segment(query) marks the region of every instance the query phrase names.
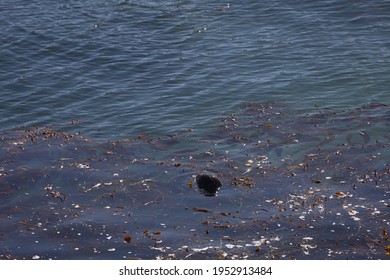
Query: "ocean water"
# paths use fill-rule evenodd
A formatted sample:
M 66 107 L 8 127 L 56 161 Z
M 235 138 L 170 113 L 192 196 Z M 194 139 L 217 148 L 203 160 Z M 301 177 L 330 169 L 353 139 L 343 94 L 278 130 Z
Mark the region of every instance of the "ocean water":
M 169 1 L 16 1 L 0 0 L 0 126 L 1 131 L 0 172 L 1 219 L 0 224 L 0 257 L 5 258 L 81 259 L 164 258 L 307 258 L 312 259 L 385 258 L 388 253 L 389 208 L 390 74 L 390 1 L 384 1 Z M 196 188 L 194 176 L 200 173 L 210 173 L 222 179 L 222 188 L 216 197 L 204 197 Z
M 55 3 L 51 1 L 2 1 L 1 3 L 1 49 L 0 54 L 1 66 L 0 125 L 2 129 L 34 124 L 51 125 L 73 131 L 81 131 L 84 135 L 102 139 L 129 137 L 145 132 L 164 135 L 183 128 L 203 128 L 213 123 L 213 119 L 229 113 L 237 112 L 241 102 L 265 102 L 279 100 L 290 100 L 298 109 L 307 110 L 316 105 L 347 108 L 371 102 L 387 102 L 389 95 L 390 20 L 389 15 L 390 5 L 388 1 L 256 1 L 213 1 L 70 1 Z M 70 126 L 71 120 L 79 120 L 77 127 Z

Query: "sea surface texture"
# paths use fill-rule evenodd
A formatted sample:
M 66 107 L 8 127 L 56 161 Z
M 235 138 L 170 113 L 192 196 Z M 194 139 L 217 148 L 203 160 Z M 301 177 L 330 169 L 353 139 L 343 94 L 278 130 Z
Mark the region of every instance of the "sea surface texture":
M 390 1 L 348 1 L 338 0 L 310 1 L 98 1 L 0 0 L 0 258 L 7 259 L 383 259 L 390 255 L 390 60 Z M 223 184 L 215 196 L 206 196 L 197 188 L 196 177 L 200 174 L 214 175 Z

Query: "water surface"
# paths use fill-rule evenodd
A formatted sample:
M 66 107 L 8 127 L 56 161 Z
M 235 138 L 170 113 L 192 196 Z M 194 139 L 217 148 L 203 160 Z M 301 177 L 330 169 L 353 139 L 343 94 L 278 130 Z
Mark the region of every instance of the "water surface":
M 16 1 L 2 0 L 0 4 L 0 206 L 0 256 L 4 258 L 31 259 L 112 259 L 133 258 L 214 259 L 221 258 L 376 259 L 385 258 L 388 251 L 389 209 L 389 123 L 390 5 L 388 1 L 229 1 L 130 1 Z M 198 190 L 192 179 L 200 173 L 212 173 L 224 183 L 217 197 L 205 197 Z
M 209 133 L 200 138 L 193 130 L 185 130 L 169 136 L 156 138 L 143 134 L 136 137 L 107 142 L 100 142 L 74 135 L 60 133 L 48 128 L 33 128 L 27 131 L 8 131 L 3 134 L 1 150 L 2 163 L 0 176 L 3 219 L 0 223 L 2 258 L 80 259 L 120 259 L 124 258 L 161 259 L 376 259 L 385 258 L 388 244 L 390 167 L 389 162 L 389 106 L 381 104 L 372 104 L 349 111 L 334 111 L 327 109 L 316 109 L 310 114 L 297 114 L 285 104 L 243 104 L 241 112 L 223 117 Z M 204 173 L 213 174 L 221 179 L 222 187 L 216 197 L 205 196 L 197 189 L 194 176 Z

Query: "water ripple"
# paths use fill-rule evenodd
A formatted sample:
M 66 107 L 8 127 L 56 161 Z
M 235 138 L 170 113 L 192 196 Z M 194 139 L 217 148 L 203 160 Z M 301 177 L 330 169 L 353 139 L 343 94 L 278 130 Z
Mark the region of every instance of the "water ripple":
M 5 128 L 36 123 L 61 125 L 80 118 L 83 133 L 101 138 L 136 134 L 148 130 L 163 134 L 182 127 L 202 126 L 211 119 L 234 110 L 244 101 L 292 100 L 300 108 L 309 108 L 317 103 L 338 107 L 357 106 L 368 101 L 382 101 L 389 97 L 388 65 L 390 56 L 390 18 L 387 12 L 390 8 L 387 2 L 351 3 L 330 0 L 318 2 L 306 1 L 290 1 L 286 3 L 278 1 L 233 3 L 201 1 L 125 1 L 82 3 L 75 1 L 56 3 L 49 1 L 12 1 L 3 1 L 0 11 L 1 24 L 0 57 L 2 61 L 0 107 L 0 128 Z

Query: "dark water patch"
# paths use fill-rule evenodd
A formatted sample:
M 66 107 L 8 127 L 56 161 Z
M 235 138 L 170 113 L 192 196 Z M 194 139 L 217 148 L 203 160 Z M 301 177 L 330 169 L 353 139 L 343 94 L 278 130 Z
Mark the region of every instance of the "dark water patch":
M 242 105 L 241 111 L 221 118 L 214 128 L 201 135 L 194 130 L 184 130 L 168 136 L 159 137 L 143 134 L 130 138 L 102 142 L 84 138 L 78 134 L 61 133 L 50 128 L 34 128 L 4 131 L 1 137 L 0 192 L 1 206 L 0 237 L 1 257 L 23 259 L 118 259 L 127 258 L 160 259 L 348 259 L 385 258 L 389 241 L 384 232 L 389 226 L 389 196 L 390 170 L 388 106 L 383 104 L 372 104 L 349 110 L 333 110 L 329 108 L 314 108 L 311 114 L 296 112 L 286 104 L 273 103 L 269 104 L 246 103 Z M 214 174 L 222 188 L 215 196 L 204 196 L 195 185 L 198 174 Z

